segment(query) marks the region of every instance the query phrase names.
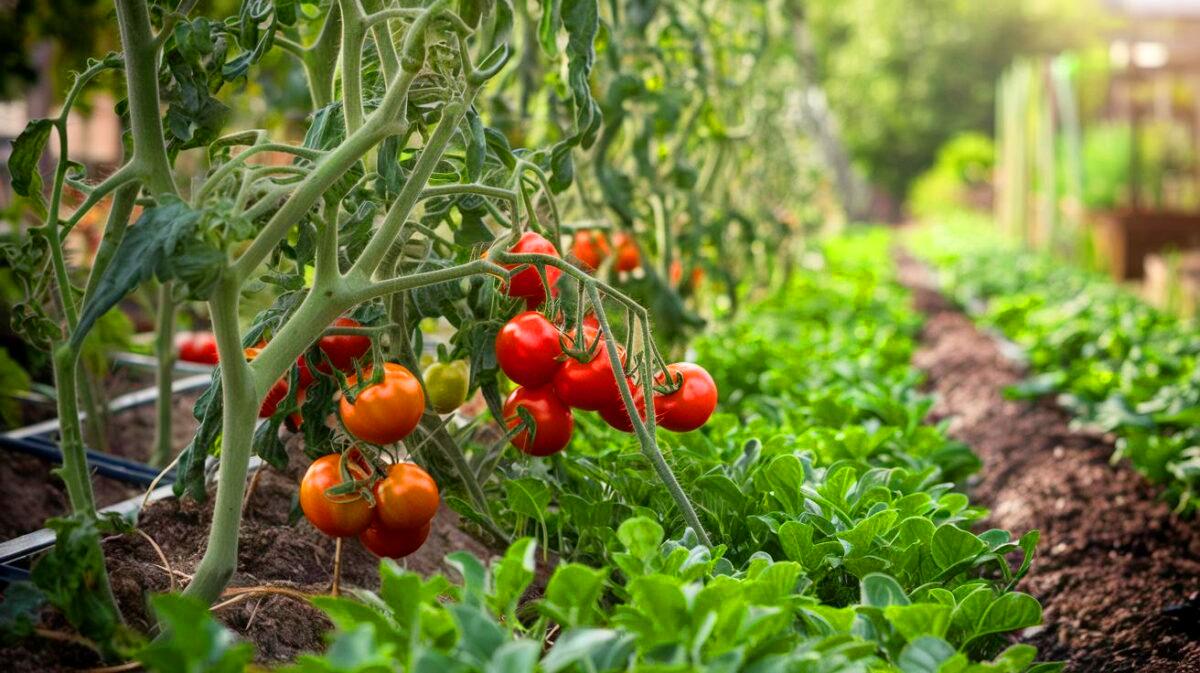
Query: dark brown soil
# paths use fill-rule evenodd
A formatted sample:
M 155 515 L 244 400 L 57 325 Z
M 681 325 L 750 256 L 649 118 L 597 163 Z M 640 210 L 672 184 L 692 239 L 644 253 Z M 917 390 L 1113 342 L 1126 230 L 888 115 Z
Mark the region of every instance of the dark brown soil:
M 53 465 L 36 457 L 7 451 L 0 451 L 0 484 L 6 485 L 0 500 L 0 539 L 5 540 L 42 528 L 46 519 L 66 513 L 69 508 L 65 487 L 60 479 L 51 473 Z M 144 462 L 149 461 L 154 441 L 156 411 L 153 403 L 119 412 L 110 419 L 109 432 L 110 452 L 115 455 Z M 181 450 L 195 433 L 197 426 L 192 411 L 198 393 L 176 396 L 173 401 L 172 439 L 175 450 Z M 115 480 L 93 475 L 93 486 L 98 506 L 107 506 L 136 495 L 140 491 L 135 487 Z
M 1113 671 L 1166 672 L 1200 671 L 1200 603 L 1200 540 L 1195 523 L 1178 520 L 1149 484 L 1126 465 L 1110 466 L 1111 439 L 1075 433 L 1068 428 L 1068 417 L 1048 399 L 1035 403 L 1004 400 L 1002 389 L 1025 378 L 1019 366 L 1002 355 L 995 341 L 980 331 L 937 292 L 927 271 L 911 259 L 901 258 L 902 280 L 914 289 L 917 307 L 928 315 L 914 363 L 928 374 L 928 389 L 938 397 L 930 420 L 950 419 L 950 434 L 973 447 L 985 464 L 973 489 L 975 499 L 992 510 L 986 526 L 1017 531 L 1040 529 L 1041 540 L 1035 562 L 1019 588 L 1037 597 L 1045 608 L 1045 626 L 1025 631 L 1022 640 L 1038 647 L 1042 660 L 1064 660 L 1072 671 Z
M 230 583 L 231 587 L 269 586 L 291 588 L 311 595 L 330 592 L 335 542 L 314 529 L 302 516 L 297 523 L 289 523 L 299 479 L 308 464 L 300 449 L 298 435 L 288 442 L 292 459 L 286 474 L 265 467 L 247 504 L 240 534 L 238 571 Z M 333 626 L 320 612 L 305 601 L 281 595 L 259 595 L 218 610 L 220 620 L 254 644 L 260 663 L 293 661 L 299 653 L 323 649 L 323 634 Z M 152 545 L 140 535 L 133 534 L 105 540 L 105 551 L 115 592 L 128 623 L 143 633 L 152 626 L 146 600 L 150 594 L 171 590 L 169 577 Z M 171 499 L 155 502 L 143 512 L 138 526 L 162 548 L 176 576 L 176 590 L 184 586 L 204 552 L 213 499 L 203 503 Z M 458 516 L 444 505 L 435 519 L 430 538 L 420 550 L 399 563 L 423 576 L 447 570 L 442 560 L 451 551 L 466 550 L 486 560 L 494 554 L 488 547 L 460 529 Z M 32 640 L 19 650 L 0 650 L 0 657 L 38 671 L 74 670 L 70 667 L 96 665 L 94 657 L 85 649 Z M 379 560 L 353 539 L 342 544 L 341 587 L 377 588 Z

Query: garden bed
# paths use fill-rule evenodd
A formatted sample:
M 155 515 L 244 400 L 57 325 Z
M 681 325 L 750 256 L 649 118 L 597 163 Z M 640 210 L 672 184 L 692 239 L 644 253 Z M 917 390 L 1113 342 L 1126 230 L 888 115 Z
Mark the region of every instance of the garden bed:
M 1006 529 L 1040 529 L 1042 550 L 1021 587 L 1038 598 L 1045 608 L 1045 626 L 1025 631 L 1021 639 L 1038 647 L 1041 657 L 1070 661 L 1069 671 L 1200 671 L 1200 538 L 1192 525 L 1175 517 L 1154 488 L 1127 466 L 1109 464 L 1113 449 L 1111 438 L 1071 431 L 1068 416 L 1047 398 L 1034 403 L 1005 400 L 1003 389 L 1026 378 L 1021 366 L 1003 355 L 997 341 L 979 330 L 937 291 L 927 270 L 909 257 L 901 261 L 902 280 L 914 290 L 918 307 L 928 316 L 914 363 L 927 373 L 929 390 L 938 395 L 931 419 L 949 419 L 951 435 L 971 445 L 985 464 L 972 488 L 974 496 L 993 511 L 987 524 Z
M 12 485 L 0 500 L 0 539 L 6 540 L 42 528 L 47 518 L 66 514 L 69 510 L 66 490 L 62 480 L 52 474 L 55 465 L 41 458 L 10 451 L 0 451 L 0 482 Z M 154 445 L 156 414 L 155 404 L 149 403 L 122 410 L 111 415 L 108 428 L 108 450 L 113 455 L 144 463 L 150 460 Z M 192 411 L 199 392 L 187 392 L 173 396 L 172 445 L 176 452 L 186 446 L 195 432 L 198 424 Z M 93 474 L 92 480 L 98 507 L 104 507 L 134 496 L 140 489 L 121 481 Z M 113 388 L 120 394 L 131 390 L 128 377 L 118 376 Z
M 289 466 L 285 474 L 265 466 L 245 507 L 245 517 L 240 532 L 238 571 L 230 582 L 232 593 L 239 587 L 268 586 L 274 589 L 290 589 L 307 594 L 328 594 L 331 589 L 335 543 L 302 518 L 298 523 L 291 517 L 300 479 L 309 462 L 303 455 L 301 436 L 295 435 L 288 440 Z M 255 646 L 258 662 L 276 664 L 295 660 L 297 654 L 324 650 L 323 636 L 333 625 L 312 603 L 283 595 L 262 593 L 215 611 L 221 622 Z M 147 596 L 173 588 L 160 557 L 147 538 L 137 533 L 105 539 L 104 550 L 116 597 L 129 626 L 146 633 L 152 626 L 146 603 Z M 212 510 L 212 497 L 203 503 L 167 497 L 148 506 L 139 517 L 139 528 L 160 547 L 176 577 L 175 590 L 183 586 L 203 555 Z M 459 528 L 459 517 L 443 504 L 425 546 L 399 563 L 423 576 L 446 570 L 442 559 L 451 552 L 465 550 L 487 559 L 494 551 Z M 46 639 L 29 638 L 18 647 L 0 649 L 0 657 L 17 663 L 16 671 L 64 671 L 101 664 L 95 654 L 85 647 Z M 341 591 L 378 588 L 379 559 L 354 540 L 344 542 L 341 563 Z

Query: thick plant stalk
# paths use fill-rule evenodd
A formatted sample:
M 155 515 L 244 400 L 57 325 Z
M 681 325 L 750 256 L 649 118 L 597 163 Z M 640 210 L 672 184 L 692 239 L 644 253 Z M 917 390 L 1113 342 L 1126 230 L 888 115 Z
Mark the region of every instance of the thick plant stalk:
M 92 515 L 96 513 L 95 501 L 82 438 L 77 401 L 77 361 L 74 353 L 67 344 L 62 344 L 57 349 L 53 357 L 55 382 L 58 388 L 57 409 L 60 420 L 60 442 L 64 461 L 58 473 L 66 484 L 72 511 Z
M 159 286 L 158 293 L 158 310 L 155 345 L 157 362 L 156 377 L 156 436 L 152 464 L 160 468 L 170 463 L 173 456 L 172 435 L 172 383 L 175 358 L 174 344 L 175 305 L 172 296 L 172 284 L 168 282 Z
M 216 498 L 206 551 L 185 594 L 196 597 L 210 604 L 218 598 L 236 569 L 242 498 L 244 494 L 257 412 L 255 378 L 243 356 L 238 318 L 239 285 L 233 280 L 224 280 L 209 303 L 221 366 L 223 411 L 222 458 L 219 465 Z

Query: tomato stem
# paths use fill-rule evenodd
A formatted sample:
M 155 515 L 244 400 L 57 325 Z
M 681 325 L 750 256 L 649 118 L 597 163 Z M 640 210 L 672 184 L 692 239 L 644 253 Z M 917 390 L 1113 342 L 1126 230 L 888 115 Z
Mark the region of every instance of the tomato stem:
M 172 295 L 172 283 L 168 281 L 158 287 L 158 313 L 156 323 L 155 348 L 157 362 L 156 377 L 156 416 L 155 445 L 151 463 L 160 469 L 171 461 L 173 452 L 172 439 L 172 419 L 173 405 L 172 384 L 175 359 L 174 344 L 174 327 L 176 312 L 175 305 Z
M 605 340 L 605 346 L 622 400 L 644 455 L 648 458 L 679 508 L 684 519 L 706 546 L 713 547 L 712 542 L 700 521 L 690 501 L 658 447 L 654 433 L 655 425 L 653 406 L 653 392 L 649 384 L 650 377 L 643 377 L 643 393 L 647 410 L 644 422 L 636 406 L 626 378 L 625 372 L 606 313 L 602 308 L 602 301 L 596 282 L 590 282 L 587 289 Z M 647 342 L 641 356 L 649 362 L 649 345 L 651 338 L 648 321 L 643 318 L 642 323 L 643 339 Z

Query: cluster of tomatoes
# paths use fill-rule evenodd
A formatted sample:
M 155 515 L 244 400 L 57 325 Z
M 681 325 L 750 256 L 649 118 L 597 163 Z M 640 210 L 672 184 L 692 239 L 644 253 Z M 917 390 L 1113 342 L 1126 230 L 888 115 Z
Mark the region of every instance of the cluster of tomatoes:
M 625 407 L 606 344 L 594 316 L 586 318 L 581 330 L 563 331 L 540 312 L 528 309 L 507 322 L 496 336 L 495 351 L 500 369 L 519 386 L 507 398 L 503 411 L 505 424 L 514 434 L 511 441 L 519 450 L 534 456 L 548 456 L 566 448 L 575 429 L 572 408 L 597 412 L 610 426 L 627 433 L 633 432 L 633 423 Z M 656 424 L 675 432 L 689 432 L 702 426 L 714 412 L 718 397 L 715 383 L 706 370 L 693 363 L 674 363 L 656 378 L 654 402 Z M 524 299 L 530 309 L 540 306 L 546 299 L 546 286 L 553 287 L 563 272 L 552 266 L 545 266 L 545 282 L 533 266 L 515 273 L 504 288 L 507 296 Z M 581 231 L 576 233 L 572 254 L 593 270 L 613 252 L 602 232 Z M 627 233 L 619 232 L 612 238 L 617 248 L 615 266 L 619 272 L 632 270 L 641 263 L 637 248 Z M 526 232 L 509 251 L 513 253 L 537 253 L 558 257 L 554 244 L 535 232 Z M 641 387 L 630 378 L 626 379 L 641 419 L 645 419 L 645 401 Z M 615 346 L 623 369 L 627 364 L 623 346 Z
M 571 252 L 587 269 L 594 271 L 616 251 L 613 267 L 617 272 L 628 272 L 636 269 L 641 265 L 640 253 L 634 240 L 627 232 L 621 231 L 614 233 L 611 246 L 604 232 L 595 230 L 581 230 L 576 232 L 573 241 Z
M 342 454 L 327 454 L 312 463 L 300 483 L 300 505 L 307 519 L 319 530 L 333 538 L 358 537 L 364 546 L 379 556 L 399 558 L 415 552 L 425 542 L 440 501 L 438 487 L 430 475 L 414 463 L 397 463 L 381 467 L 374 466 L 357 447 Z M 355 438 L 379 446 L 401 441 L 415 429 L 425 408 L 425 393 L 419 380 L 400 364 L 386 363 L 378 382 L 370 365 L 362 375 L 370 381 L 355 397 L 343 396 L 339 403 L 339 415 L 344 428 Z M 317 345 L 322 357 L 315 370 L 329 376 L 335 369 L 347 375 L 346 384 L 351 390 L 359 387 L 355 364 L 367 355 L 372 345 L 369 336 L 354 334 L 335 334 L 322 337 Z M 434 364 L 430 371 L 440 393 L 436 406 L 458 408 L 466 394 L 465 377 L 461 377 L 460 363 Z M 216 345 L 211 333 L 190 333 L 178 341 L 180 359 L 217 365 Z M 289 394 L 289 375 L 273 383 L 260 406 L 259 417 L 270 418 Z M 316 380 L 304 354 L 297 359 L 297 403 L 303 404 L 308 387 Z M 356 320 L 339 317 L 332 327 L 362 327 Z M 266 344 L 262 342 L 245 350 L 246 359 L 253 360 Z M 289 419 L 295 427 L 302 423 L 297 413 Z
M 333 537 L 358 537 L 365 547 L 379 556 L 398 558 L 414 553 L 426 539 L 439 504 L 438 488 L 431 476 L 416 464 L 403 462 L 376 469 L 357 447 L 345 453 L 326 455 L 313 462 L 300 484 L 300 505 L 307 519 L 322 532 Z M 355 439 L 381 446 L 401 441 L 415 429 L 425 409 L 425 391 L 417 377 L 401 364 L 384 362 L 382 374 L 377 377 L 371 365 L 362 372 L 366 385 L 360 386 L 355 363 L 366 355 L 371 345 L 369 337 L 361 335 L 332 335 L 321 338 L 317 345 L 324 357 L 317 370 L 328 374 L 330 365 L 347 374 L 346 387 L 359 392 L 341 397 L 338 412 L 343 427 Z M 259 415 L 269 417 L 288 393 L 288 380 L 280 379 L 267 394 Z M 297 361 L 299 385 L 304 388 L 314 380 L 303 355 Z M 356 327 L 359 323 L 343 317 L 334 323 L 334 327 Z M 303 388 L 296 396 L 302 402 Z
M 403 462 L 391 464 L 382 476 L 356 448 L 342 454 L 327 454 L 312 463 L 301 481 L 299 497 L 301 507 L 307 519 L 322 533 L 335 538 L 357 537 L 367 549 L 381 557 L 400 558 L 415 552 L 427 539 L 440 502 L 439 490 L 433 478 L 417 464 Z
M 633 423 L 626 409 L 605 340 L 591 317 L 581 329 L 564 332 L 542 314 L 535 311 L 525 311 L 508 321 L 498 333 L 495 348 L 499 366 L 509 378 L 519 385 L 506 400 L 504 412 L 506 426 L 513 430 L 523 423 L 527 426 L 512 437 L 512 443 L 522 451 L 535 456 L 550 455 L 564 449 L 572 437 L 574 420 L 572 409 L 595 411 L 612 427 L 624 432 L 633 432 Z M 713 413 L 717 402 L 717 389 L 711 376 L 701 366 L 690 363 L 675 363 L 667 367 L 668 376 L 657 376 L 654 402 L 656 423 L 663 428 L 678 432 L 688 432 L 701 427 Z M 628 377 L 627 383 L 640 416 L 644 421 L 646 406 L 641 387 Z M 626 357 L 623 346 L 617 345 L 616 351 L 624 369 Z M 528 425 L 527 420 L 533 420 L 532 433 Z

